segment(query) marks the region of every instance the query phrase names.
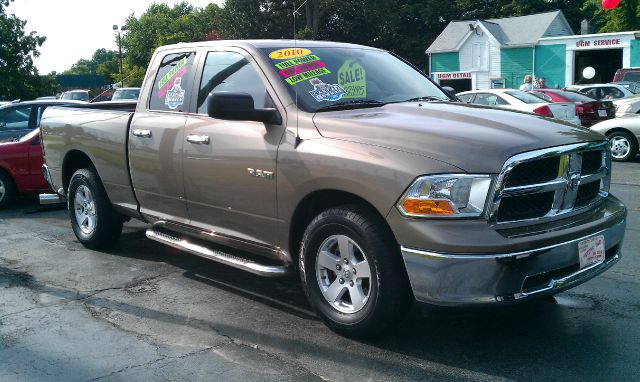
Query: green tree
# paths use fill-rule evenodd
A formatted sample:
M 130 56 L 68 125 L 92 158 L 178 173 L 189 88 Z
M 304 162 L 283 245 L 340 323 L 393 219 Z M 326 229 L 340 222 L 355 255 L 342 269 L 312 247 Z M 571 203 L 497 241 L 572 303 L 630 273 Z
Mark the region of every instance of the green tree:
M 618 6 L 612 10 L 606 10 L 602 8 L 600 0 L 587 0 L 581 9 L 594 15 L 593 19 L 598 27 L 598 31 L 603 33 L 610 32 L 632 31 L 640 29 L 640 0 L 622 0 Z
M 13 99 L 18 98 L 27 99 L 46 94 L 51 90 L 48 86 L 48 80 L 40 77 L 33 63 L 33 58 L 39 56 L 38 48 L 44 43 L 45 37 L 38 36 L 35 32 L 26 33 L 25 28 L 26 21 L 21 20 L 13 15 L 7 15 L 5 9 L 12 0 L 0 0 L 0 42 L 0 80 L 0 99 Z

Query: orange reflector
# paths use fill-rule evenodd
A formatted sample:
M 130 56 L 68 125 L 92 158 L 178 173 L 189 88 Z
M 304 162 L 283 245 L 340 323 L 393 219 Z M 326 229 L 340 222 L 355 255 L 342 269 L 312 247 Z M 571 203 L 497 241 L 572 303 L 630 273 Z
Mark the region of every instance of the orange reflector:
M 451 204 L 447 201 L 424 200 L 412 199 L 405 199 L 402 204 L 404 210 L 409 214 L 449 215 L 455 214 L 455 212 Z

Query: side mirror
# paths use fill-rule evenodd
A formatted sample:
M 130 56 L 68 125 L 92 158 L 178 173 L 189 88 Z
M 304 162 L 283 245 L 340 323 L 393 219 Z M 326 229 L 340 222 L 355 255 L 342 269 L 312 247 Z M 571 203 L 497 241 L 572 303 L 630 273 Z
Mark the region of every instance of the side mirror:
M 456 95 L 455 89 L 449 86 L 445 86 L 442 88 L 451 98 L 455 99 L 457 98 Z
M 281 117 L 277 110 L 272 108 L 264 109 L 255 109 L 254 105 L 254 101 L 251 95 L 246 93 L 222 92 L 214 92 L 209 95 L 207 105 L 208 115 L 213 118 L 227 120 L 254 121 L 272 124 L 278 124 L 282 123 Z

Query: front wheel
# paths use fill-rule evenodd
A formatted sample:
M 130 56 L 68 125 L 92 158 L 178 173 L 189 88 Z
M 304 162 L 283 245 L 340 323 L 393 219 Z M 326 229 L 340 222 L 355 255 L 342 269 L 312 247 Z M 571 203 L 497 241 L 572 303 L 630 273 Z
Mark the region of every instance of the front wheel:
M 4 207 L 14 198 L 16 194 L 16 190 L 13 181 L 10 176 L 9 176 L 0 170 L 0 209 Z
M 408 309 L 413 299 L 399 249 L 384 222 L 371 211 L 360 206 L 343 206 L 329 209 L 318 215 L 308 226 L 302 240 L 300 259 L 300 268 L 301 278 L 308 298 L 315 311 L 328 327 L 341 334 L 356 337 L 374 337 L 397 323 Z
M 113 208 L 98 176 L 94 169 L 80 169 L 73 174 L 70 182 L 68 196 L 68 208 L 73 230 L 77 238 L 85 247 L 93 249 L 103 248 L 115 244 L 121 233 L 123 226 L 123 219 Z
M 635 138 L 631 134 L 624 131 L 617 131 L 608 135 L 609 142 L 611 147 L 611 153 L 613 161 L 629 161 L 636 157 L 638 150 L 638 144 Z

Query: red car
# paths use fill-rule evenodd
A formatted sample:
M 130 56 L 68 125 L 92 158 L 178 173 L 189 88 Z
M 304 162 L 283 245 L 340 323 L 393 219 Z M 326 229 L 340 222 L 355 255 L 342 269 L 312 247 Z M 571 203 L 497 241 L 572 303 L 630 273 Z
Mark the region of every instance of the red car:
M 576 106 L 576 113 L 580 119 L 582 125 L 587 127 L 604 120 L 610 119 L 615 117 L 615 105 L 610 101 L 600 101 L 585 95 L 573 92 L 556 89 L 535 89 L 530 92 L 550 102 L 573 102 Z
M 45 192 L 50 189 L 45 180 L 42 173 L 43 155 L 40 140 L 39 129 L 35 129 L 15 142 L 6 142 L 0 143 L 0 208 L 4 207 L 14 196 L 20 193 Z

